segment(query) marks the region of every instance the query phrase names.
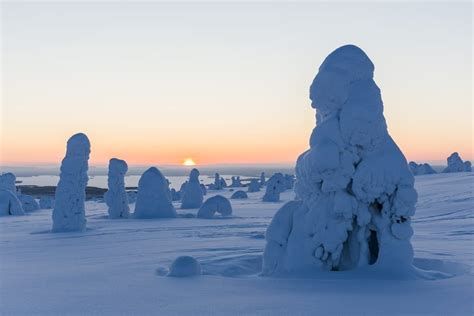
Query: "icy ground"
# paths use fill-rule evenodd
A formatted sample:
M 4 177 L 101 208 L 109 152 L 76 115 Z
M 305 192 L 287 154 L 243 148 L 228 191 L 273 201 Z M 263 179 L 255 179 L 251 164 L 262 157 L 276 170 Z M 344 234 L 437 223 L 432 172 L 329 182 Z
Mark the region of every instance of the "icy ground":
M 112 315 L 197 315 L 202 314 L 315 315 L 342 314 L 361 315 L 419 314 L 470 315 L 474 314 L 473 273 L 474 246 L 473 242 L 474 220 L 473 173 L 428 175 L 416 177 L 416 185 L 419 195 L 418 209 L 413 222 L 414 231 L 415 264 L 421 268 L 441 271 L 453 277 L 434 280 L 391 280 L 389 275 L 384 278 L 371 278 L 344 272 L 329 272 L 316 279 L 279 279 L 258 277 L 264 243 L 264 232 L 275 211 L 286 201 L 292 199 L 293 193 L 289 191 L 282 194 L 282 203 L 261 203 L 263 192 L 249 193 L 249 200 L 231 200 L 235 215 L 229 219 L 206 219 L 188 218 L 145 220 L 131 219 L 107 220 L 107 208 L 104 203 L 86 202 L 88 231 L 81 233 L 49 233 L 52 223 L 50 210 L 41 210 L 22 217 L 0 217 L 0 315 L 80 315 L 89 314 Z M 192 255 L 201 262 L 204 276 L 190 278 L 172 278 L 163 276 L 173 260 L 180 255 Z M 179 214 L 194 213 L 198 210 L 178 210 Z M 232 192 L 225 191 L 224 195 L 229 198 Z M 218 193 L 209 193 L 206 198 Z

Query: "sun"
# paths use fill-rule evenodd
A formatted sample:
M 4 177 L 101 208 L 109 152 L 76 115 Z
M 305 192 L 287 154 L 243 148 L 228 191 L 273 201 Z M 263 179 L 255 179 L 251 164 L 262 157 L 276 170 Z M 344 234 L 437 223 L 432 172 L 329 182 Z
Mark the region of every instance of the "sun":
M 184 166 L 192 166 L 196 165 L 196 164 L 192 158 L 186 158 L 183 163 Z

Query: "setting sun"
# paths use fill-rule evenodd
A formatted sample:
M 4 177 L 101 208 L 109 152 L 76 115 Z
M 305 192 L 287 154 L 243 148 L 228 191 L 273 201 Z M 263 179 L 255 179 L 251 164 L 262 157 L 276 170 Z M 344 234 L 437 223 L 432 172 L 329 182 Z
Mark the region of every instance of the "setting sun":
M 184 160 L 183 165 L 186 166 L 193 166 L 197 164 L 192 160 L 194 159 L 188 158 Z

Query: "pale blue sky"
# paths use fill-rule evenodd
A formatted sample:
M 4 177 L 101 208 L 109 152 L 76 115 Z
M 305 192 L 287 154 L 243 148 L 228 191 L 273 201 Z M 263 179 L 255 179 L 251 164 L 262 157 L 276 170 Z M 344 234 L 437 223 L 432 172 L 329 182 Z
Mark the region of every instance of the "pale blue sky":
M 443 160 L 454 150 L 472 160 L 472 5 L 444 3 L 336 3 L 259 3 L 226 4 L 102 3 L 89 2 L 80 4 L 8 4 L 2 3 L 2 134 L 1 163 L 56 162 L 64 153 L 64 139 L 78 131 L 84 131 L 92 138 L 92 163 L 104 163 L 112 156 L 122 157 L 133 163 L 178 163 L 189 155 L 202 163 L 291 162 L 306 148 L 314 122 L 314 112 L 308 99 L 309 86 L 325 56 L 339 46 L 350 43 L 360 46 L 374 62 L 376 81 L 381 89 L 390 132 L 409 160 Z

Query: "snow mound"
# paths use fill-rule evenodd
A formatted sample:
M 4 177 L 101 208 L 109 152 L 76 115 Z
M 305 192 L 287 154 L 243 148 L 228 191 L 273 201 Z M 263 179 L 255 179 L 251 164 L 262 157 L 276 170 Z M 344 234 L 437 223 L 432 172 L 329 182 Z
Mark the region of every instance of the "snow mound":
M 124 179 L 126 174 L 128 170 L 128 166 L 126 162 L 122 160 L 116 158 L 112 158 L 109 162 L 108 179 L 108 190 L 105 194 L 104 198 L 107 205 L 108 209 L 109 218 L 113 219 L 124 218 L 128 218 L 130 214 L 129 204 L 128 197 L 125 187 L 125 183 Z
M 9 190 L 4 189 L 0 187 L 0 216 L 19 215 L 23 215 L 25 214 L 21 203 L 16 194 Z
M 169 271 L 168 276 L 173 277 L 189 277 L 201 275 L 201 266 L 199 262 L 195 258 L 191 256 L 180 256 L 174 260 L 171 266 Z
M 418 163 L 412 161 L 409 163 L 409 167 L 411 171 L 414 176 L 421 175 L 429 174 L 433 174 L 437 173 L 428 163 L 420 164 L 416 164 Z
M 18 196 L 18 200 L 19 199 L 25 212 L 30 212 L 35 211 L 40 209 L 40 207 L 38 203 L 34 197 L 29 195 L 21 194 L 19 195 Z
M 447 162 L 448 166 L 444 169 L 443 173 L 462 172 L 471 172 L 472 170 L 471 162 L 469 161 L 463 161 L 460 156 L 457 152 L 453 152 L 447 159 Z
M 410 241 L 413 232 L 410 218 L 414 215 L 417 196 L 414 186 L 414 178 L 408 167 L 405 157 L 388 133 L 383 111 L 383 106 L 380 91 L 373 79 L 374 65 L 361 49 L 351 44 L 337 49 L 324 60 L 310 88 L 312 107 L 316 109 L 316 125 L 310 138 L 310 149 L 300 155 L 297 161 L 295 190 L 299 201 L 288 202 L 277 212 L 267 230 L 263 269 L 263 275 L 273 275 L 323 270 L 351 270 L 371 266 L 371 271 L 376 269 L 388 273 L 413 271 L 413 251 Z
M 247 193 L 241 190 L 237 190 L 239 191 L 234 192 L 231 197 L 231 199 L 247 199 L 248 197 Z
M 266 202 L 276 202 L 280 200 L 280 193 L 284 192 L 286 188 L 286 183 L 285 178 L 282 173 L 274 173 L 276 174 L 272 175 L 266 184 L 266 191 L 264 196 L 263 197 L 263 201 Z
M 40 209 L 52 209 L 54 206 L 54 202 L 55 202 L 53 197 L 49 196 L 41 196 L 39 200 L 39 205 Z
M 86 195 L 85 191 L 88 181 L 88 163 L 90 152 L 90 142 L 86 135 L 82 133 L 74 134 L 68 141 L 67 144 L 66 154 L 61 165 L 59 182 L 56 188 L 55 197 L 55 204 L 52 215 L 53 221 L 53 232 L 81 231 L 86 229 L 85 206 L 85 199 Z
M 224 216 L 228 216 L 232 215 L 232 207 L 230 201 L 225 197 L 220 195 L 216 195 L 206 200 L 198 211 L 197 216 L 199 218 L 213 218 L 216 212 Z
M 170 196 L 168 193 L 168 184 L 165 178 L 159 170 L 155 167 L 151 167 L 144 172 L 140 178 L 138 185 L 138 190 L 135 208 L 134 217 L 139 218 L 173 218 L 177 217 L 176 211 L 172 204 Z
M 194 168 L 190 171 L 189 179 L 184 189 L 184 193 L 181 200 L 182 201 L 181 205 L 181 209 L 199 208 L 203 202 L 203 191 L 200 184 L 199 177 L 200 173 L 199 173 L 198 169 Z

